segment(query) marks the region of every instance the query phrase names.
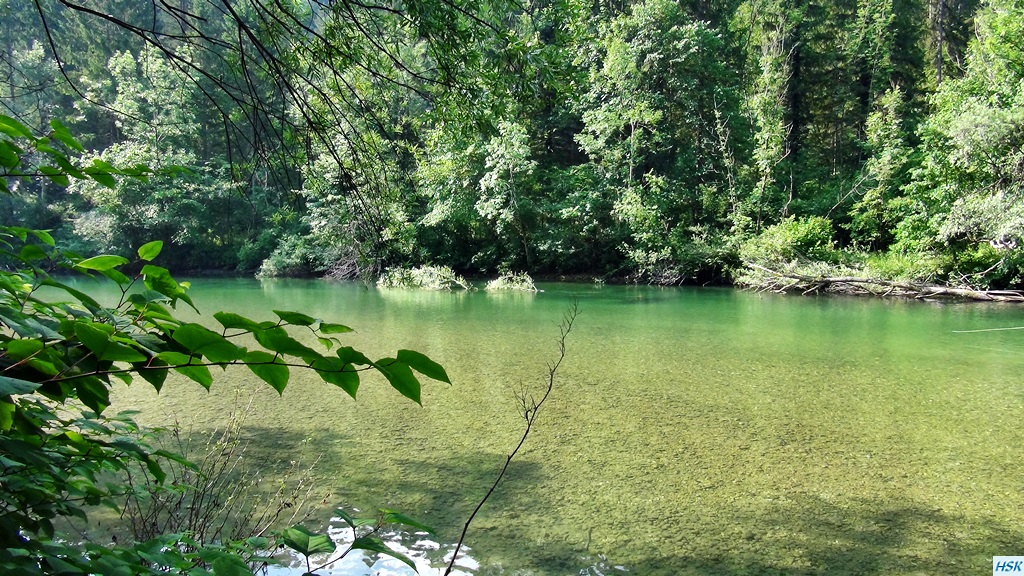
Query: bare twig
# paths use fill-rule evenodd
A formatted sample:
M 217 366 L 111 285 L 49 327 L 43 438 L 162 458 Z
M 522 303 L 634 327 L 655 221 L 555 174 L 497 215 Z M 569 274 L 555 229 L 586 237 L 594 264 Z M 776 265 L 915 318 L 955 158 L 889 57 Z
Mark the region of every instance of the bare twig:
M 556 374 L 566 355 L 566 340 L 579 313 L 578 301 L 574 297 L 559 326 L 560 335 L 557 341 L 558 355 L 555 361 L 548 364 L 548 370 L 546 387 L 539 400 L 525 390 L 518 392 L 517 397 L 521 414 L 525 421 L 525 427 L 518 443 L 508 455 L 504 464 L 487 492 L 477 505 L 466 521 L 459 539 L 443 576 L 451 574 L 471 524 L 481 509 L 497 488 L 507 471 L 511 463 L 521 449 L 530 433 L 535 422 L 540 409 L 549 397 L 553 389 Z

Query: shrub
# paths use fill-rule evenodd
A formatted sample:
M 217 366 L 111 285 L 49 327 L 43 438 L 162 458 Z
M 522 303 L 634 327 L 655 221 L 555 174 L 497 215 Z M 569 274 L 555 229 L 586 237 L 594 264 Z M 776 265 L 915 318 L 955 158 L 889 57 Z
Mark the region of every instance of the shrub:
M 800 260 L 807 260 L 836 263 L 841 259 L 832 239 L 833 232 L 830 221 L 822 217 L 790 217 L 765 229 L 757 235 L 744 242 L 740 248 L 740 257 L 744 261 L 767 265 L 773 265 Z
M 456 274 L 449 266 L 421 266 L 414 268 L 391 268 L 385 271 L 377 281 L 378 286 L 384 288 L 410 288 L 432 290 L 450 290 L 461 289 L 468 290 L 472 287 L 466 279 Z
M 485 287 L 485 291 L 514 291 L 537 292 L 538 290 L 532 278 L 526 272 L 520 273 L 509 273 L 503 274 L 496 279 L 489 281 Z

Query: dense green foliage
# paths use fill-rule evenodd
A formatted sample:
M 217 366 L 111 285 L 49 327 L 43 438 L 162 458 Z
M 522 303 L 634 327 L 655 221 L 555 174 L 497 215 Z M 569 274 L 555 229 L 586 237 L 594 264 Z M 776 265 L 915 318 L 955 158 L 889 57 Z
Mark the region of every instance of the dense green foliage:
M 800 0 L 583 2 L 351 4 L 237 2 L 141 3 L 105 0 L 84 6 L 70 1 L 4 4 L 2 112 L 40 130 L 58 118 L 84 137 L 83 157 L 123 165 L 184 166 L 188 170 L 119 181 L 110 189 L 84 180 L 64 189 L 44 180 L 21 185 L 26 193 L 2 199 L 6 223 L 46 229 L 75 247 L 127 255 L 139 243 L 156 238 L 175 248 L 171 269 L 260 270 L 264 275 L 378 275 L 384 268 L 443 264 L 464 275 L 517 271 L 663 282 L 725 280 L 797 223 L 829 223 L 828 261 L 842 251 L 850 264 L 884 257 L 891 274 L 982 286 L 1020 284 L 1023 61 L 1020 46 L 1024 8 L 1018 0 L 948 3 L 943 0 L 874 0 L 852 3 Z M 820 259 L 795 244 L 765 258 Z

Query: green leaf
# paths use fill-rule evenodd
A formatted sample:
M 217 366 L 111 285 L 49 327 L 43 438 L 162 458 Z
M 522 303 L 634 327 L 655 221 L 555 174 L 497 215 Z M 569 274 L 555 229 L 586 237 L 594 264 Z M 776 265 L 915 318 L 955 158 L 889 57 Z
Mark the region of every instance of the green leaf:
M 285 529 L 278 533 L 278 537 L 283 544 L 289 548 L 307 557 L 320 553 L 332 553 L 336 548 L 335 543 L 326 535 L 322 535 L 314 534 L 300 525 Z
M 30 233 L 37 237 L 40 241 L 47 245 L 52 247 L 55 246 L 55 241 L 51 235 L 47 231 L 43 230 L 30 230 Z
M 217 312 L 212 316 L 226 329 L 239 329 L 252 332 L 262 329 L 259 323 L 235 313 L 225 312 Z
M 364 550 L 382 554 L 396 558 L 409 566 L 414 570 L 416 569 L 414 562 L 406 556 L 391 549 L 378 538 L 370 536 L 362 536 L 354 540 L 351 545 L 352 549 Z
M 371 525 L 376 524 L 376 518 L 360 517 L 352 517 L 343 509 L 339 508 L 335 510 L 336 515 L 346 523 L 351 528 L 356 528 L 360 526 Z
M 129 261 L 123 257 L 115 255 L 102 255 L 80 261 L 75 266 L 83 269 L 99 271 L 106 271 L 128 263 Z
M 253 576 L 253 572 L 247 565 L 243 559 L 236 555 L 230 554 L 224 554 L 213 561 L 211 565 L 215 576 Z
M 302 344 L 293 338 L 281 327 L 276 327 L 267 329 L 256 331 L 254 335 L 258 343 L 273 352 L 299 357 L 309 362 L 322 357 L 320 354 Z
M 300 326 L 309 326 L 319 321 L 307 315 L 301 313 L 275 310 L 273 312 L 283 321 L 289 324 Z
M 311 368 L 317 371 L 317 374 L 325 381 L 341 388 L 353 398 L 355 398 L 360 382 L 359 375 L 351 365 L 346 363 L 340 359 L 324 357 L 316 360 L 311 364 Z
M 399 524 L 422 530 L 430 534 L 435 534 L 434 529 L 421 522 L 394 510 L 385 509 L 381 509 L 382 519 L 385 524 Z
M 81 379 L 75 381 L 75 387 L 78 399 L 84 404 L 98 414 L 110 405 L 109 393 L 109 389 L 103 381 L 96 377 Z
M 393 387 L 403 395 L 421 405 L 421 386 L 419 382 L 408 366 L 392 358 L 387 358 L 379 360 L 374 366 L 386 377 Z
M 339 358 L 340 358 L 347 364 L 353 364 L 367 366 L 374 364 L 365 355 L 360 352 L 355 350 L 351 347 L 341 347 L 336 352 Z
M 29 357 L 39 352 L 43 349 L 44 345 L 42 341 L 37 339 L 22 338 L 24 339 L 15 339 L 7 342 L 4 348 L 6 349 L 8 357 L 16 361 L 19 361 Z
M 131 281 L 127 276 L 116 269 L 105 270 L 99 271 L 101 274 L 121 286 L 125 286 L 131 283 Z
M 322 322 L 319 326 L 320 333 L 329 334 L 335 334 L 352 332 L 354 330 L 344 325 L 339 324 Z
M 160 392 L 168 374 L 167 363 L 159 358 L 153 358 L 147 364 L 139 363 L 134 365 L 138 374 L 145 380 L 151 384 L 158 393 Z
M 87 167 L 84 171 L 89 177 L 101 185 L 107 188 L 112 189 L 116 188 L 116 179 L 108 172 L 107 172 L 93 168 Z
M 228 341 L 225 337 L 198 324 L 190 323 L 181 326 L 174 331 L 172 338 L 194 354 L 205 357 L 215 363 L 231 362 L 239 359 L 245 354 L 245 350 Z
M 42 384 L 4 376 L 0 376 L 0 397 L 18 394 L 26 394 L 34 392 Z
M 26 262 L 33 260 L 40 260 L 45 259 L 49 256 L 38 246 L 33 244 L 28 244 L 23 246 L 19 253 L 19 258 Z
M 28 128 L 28 127 L 15 119 L 5 115 L 0 115 L 0 131 L 12 137 L 22 137 L 30 139 L 35 139 L 32 133 Z
M 64 144 L 70 148 L 79 152 L 84 152 L 84 148 L 80 142 L 74 138 L 68 128 L 62 124 L 58 119 L 51 119 L 49 123 L 52 129 L 51 136 Z
M 254 374 L 281 394 L 287 385 L 290 375 L 288 367 L 278 363 L 279 361 L 272 354 L 262 351 L 251 351 L 246 353 L 242 360 L 246 365 Z
M 268 538 L 264 537 L 256 536 L 246 538 L 245 545 L 250 548 L 256 550 L 261 550 L 269 548 L 270 542 Z
M 8 431 L 12 426 L 16 407 L 13 403 L 2 400 L 0 400 L 0 431 Z
M 170 298 L 173 304 L 179 299 L 185 302 L 195 310 L 196 309 L 191 299 L 180 284 L 174 280 L 169 271 L 165 268 L 147 264 L 141 270 L 145 286 Z
M 91 297 L 83 292 L 67 285 L 50 279 L 45 279 L 40 284 L 60 289 L 66 291 L 77 299 L 88 308 L 94 310 L 100 308 L 100 304 Z
M 168 363 L 177 372 L 198 383 L 208 390 L 212 384 L 213 380 L 208 367 L 200 365 L 195 365 L 191 364 L 194 360 L 191 356 L 178 352 L 168 351 L 157 354 L 157 358 Z
M 9 141 L 4 140 L 0 142 L 0 166 L 10 169 L 16 167 L 20 162 L 21 149 Z
M 70 180 L 64 170 L 52 166 L 44 165 L 38 167 L 39 172 L 58 185 L 66 187 L 70 184 Z
M 421 353 L 409 350 L 398 350 L 397 357 L 398 361 L 407 365 L 413 369 L 430 378 L 450 384 L 452 384 L 444 368 Z
M 79 340 L 101 360 L 112 361 L 140 362 L 147 360 L 147 356 L 135 349 L 113 340 L 113 328 L 105 324 L 95 323 L 76 322 L 74 330 Z
M 143 459 L 150 474 L 153 476 L 157 483 L 162 484 L 166 478 L 166 474 L 156 459 L 151 458 L 147 455 L 143 454 Z
M 162 241 L 157 240 L 145 244 L 138 249 L 138 255 L 141 260 L 146 261 L 150 261 L 156 258 L 161 252 L 163 245 Z

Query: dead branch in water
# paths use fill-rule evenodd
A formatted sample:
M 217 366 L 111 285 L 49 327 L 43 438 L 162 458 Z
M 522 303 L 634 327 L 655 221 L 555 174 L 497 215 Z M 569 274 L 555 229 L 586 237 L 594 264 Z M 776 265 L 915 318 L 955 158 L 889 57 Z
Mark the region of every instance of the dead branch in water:
M 1024 292 L 1013 290 L 979 290 L 963 287 L 952 287 L 926 283 L 920 283 L 851 276 L 813 276 L 790 272 L 778 271 L 747 261 L 747 267 L 768 276 L 759 283 L 751 283 L 751 287 L 758 291 L 768 291 L 780 293 L 800 291 L 804 294 L 824 292 L 871 295 L 886 297 L 890 296 L 921 299 L 938 298 L 960 299 L 993 302 L 1024 302 Z

